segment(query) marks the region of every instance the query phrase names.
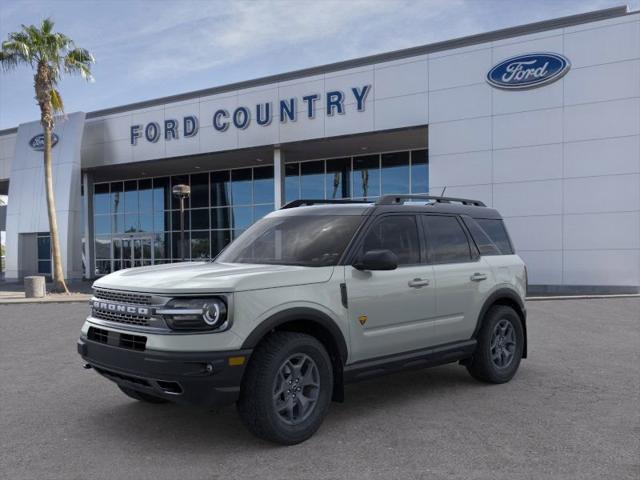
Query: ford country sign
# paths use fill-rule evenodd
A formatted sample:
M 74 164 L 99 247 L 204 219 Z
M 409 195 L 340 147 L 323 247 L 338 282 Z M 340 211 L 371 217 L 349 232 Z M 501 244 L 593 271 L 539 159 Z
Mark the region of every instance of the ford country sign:
M 494 87 L 502 89 L 512 90 L 536 88 L 550 83 L 560 78 L 566 74 L 570 67 L 570 63 L 568 59 L 560 54 L 550 53 L 533 53 L 531 54 L 521 55 L 507 59 L 498 64 L 491 69 L 487 75 L 487 82 Z
M 31 138 L 29 144 L 34 150 L 39 151 L 44 151 L 45 145 L 44 134 L 38 134 Z M 52 149 L 58 142 L 60 138 L 54 133 L 52 133 L 51 144 Z

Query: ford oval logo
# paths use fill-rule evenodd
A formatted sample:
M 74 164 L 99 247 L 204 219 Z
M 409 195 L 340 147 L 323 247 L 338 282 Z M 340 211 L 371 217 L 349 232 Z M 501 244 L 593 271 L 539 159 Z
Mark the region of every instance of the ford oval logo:
M 39 151 L 44 151 L 45 145 L 44 134 L 38 134 L 31 138 L 29 144 L 34 150 Z M 59 137 L 54 133 L 52 133 L 52 140 L 51 144 L 52 148 L 58 143 Z
M 551 53 L 533 53 L 531 54 L 521 55 L 507 59 L 493 67 L 487 74 L 487 82 L 497 88 L 510 90 L 536 88 L 548 84 L 560 78 L 566 74 L 570 68 L 571 64 L 567 58 L 559 54 Z

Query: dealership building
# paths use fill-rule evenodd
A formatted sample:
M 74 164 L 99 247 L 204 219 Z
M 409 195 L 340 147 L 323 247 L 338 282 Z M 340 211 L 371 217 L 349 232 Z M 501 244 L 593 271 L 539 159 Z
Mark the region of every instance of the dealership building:
M 640 284 L 640 13 L 617 7 L 362 58 L 98 111 L 70 113 L 56 123 L 53 152 L 54 187 L 64 270 L 69 278 L 94 278 L 119 269 L 181 260 L 179 201 L 170 194 L 174 185 L 189 184 L 191 193 L 185 204 L 185 258 L 211 258 L 261 216 L 295 199 L 373 199 L 384 194 L 432 194 L 476 199 L 499 210 L 505 219 L 516 251 L 528 264 L 529 282 L 536 290 L 553 291 L 638 292 Z M 8 195 L 8 205 L 0 208 L 0 229 L 6 232 L 6 280 L 51 271 L 47 210 L 44 190 L 41 127 L 37 121 L 0 132 L 0 195 Z

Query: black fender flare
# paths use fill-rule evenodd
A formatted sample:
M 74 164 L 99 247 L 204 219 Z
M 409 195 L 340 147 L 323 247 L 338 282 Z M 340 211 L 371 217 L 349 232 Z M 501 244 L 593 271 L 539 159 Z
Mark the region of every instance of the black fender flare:
M 254 349 L 258 344 L 269 332 L 286 323 L 294 321 L 304 321 L 313 323 L 327 330 L 333 339 L 341 359 L 343 366 L 346 362 L 348 357 L 348 350 L 346 341 L 342 332 L 334 320 L 328 315 L 318 310 L 307 307 L 295 307 L 277 312 L 260 323 L 249 335 L 242 344 L 242 349 Z
M 472 336 L 475 339 L 482 325 L 482 322 L 488 310 L 495 304 L 504 303 L 500 301 L 507 300 L 508 303 L 516 304 L 518 308 L 516 310 L 520 317 L 522 324 L 524 340 L 523 351 L 523 358 L 527 358 L 528 348 L 526 318 L 527 314 L 524 302 L 518 293 L 513 289 L 504 287 L 496 290 L 489 295 L 485 301 L 480 311 L 475 329 Z

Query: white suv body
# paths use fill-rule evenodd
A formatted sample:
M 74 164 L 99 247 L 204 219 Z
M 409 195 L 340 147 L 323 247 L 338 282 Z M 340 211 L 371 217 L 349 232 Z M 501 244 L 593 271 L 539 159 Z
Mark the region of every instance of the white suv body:
M 296 201 L 258 221 L 211 262 L 178 263 L 118 271 L 96 281 L 91 313 L 83 326 L 78 348 L 87 365 L 118 384 L 128 396 L 156 403 L 167 400 L 206 407 L 237 401 L 242 418 L 253 433 L 285 445 L 305 440 L 318 428 L 331 400 L 343 400 L 343 384 L 399 369 L 461 361 L 477 379 L 497 383 L 510 380 L 526 352 L 526 267 L 515 253 L 499 213 L 477 201 L 437 197 L 390 196 L 373 203 L 312 201 Z

